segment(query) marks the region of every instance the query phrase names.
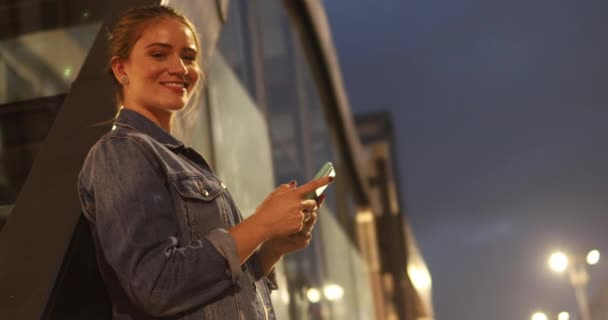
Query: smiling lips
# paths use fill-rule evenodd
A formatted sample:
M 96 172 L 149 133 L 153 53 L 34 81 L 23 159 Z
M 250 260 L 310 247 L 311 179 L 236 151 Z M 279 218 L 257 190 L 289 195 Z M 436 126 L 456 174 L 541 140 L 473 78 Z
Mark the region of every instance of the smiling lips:
M 170 89 L 181 93 L 185 91 L 188 86 L 188 84 L 187 82 L 175 81 L 172 81 L 168 82 L 161 82 L 162 85 Z

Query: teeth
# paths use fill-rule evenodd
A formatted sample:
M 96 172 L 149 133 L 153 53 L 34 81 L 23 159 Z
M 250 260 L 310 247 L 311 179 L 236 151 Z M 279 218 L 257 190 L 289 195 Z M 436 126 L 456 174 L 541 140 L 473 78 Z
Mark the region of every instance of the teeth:
M 186 84 L 185 83 L 177 82 L 164 82 L 163 85 L 174 87 L 185 88 L 186 86 Z

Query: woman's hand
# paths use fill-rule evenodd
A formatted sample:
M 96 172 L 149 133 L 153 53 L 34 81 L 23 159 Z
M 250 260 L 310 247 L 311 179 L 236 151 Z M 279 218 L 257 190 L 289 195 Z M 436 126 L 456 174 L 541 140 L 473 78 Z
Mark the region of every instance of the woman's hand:
M 273 269 L 274 265 L 283 255 L 306 248 L 310 243 L 312 236 L 312 231 L 317 220 L 317 210 L 310 212 L 310 218 L 305 221 L 302 229 L 298 232 L 294 234 L 280 237 L 273 238 L 265 242 L 259 250 L 263 270 L 264 274 L 268 274 Z M 321 195 L 317 201 L 317 208 L 320 208 L 325 198 L 325 195 Z
M 295 234 L 301 231 L 305 227 L 314 225 L 314 220 L 311 225 L 308 222 L 304 223 L 305 216 L 304 212 L 315 212 L 315 221 L 316 219 L 316 211 L 318 207 L 317 201 L 313 200 L 303 200 L 304 195 L 322 186 L 330 183 L 334 179 L 331 177 L 324 177 L 309 182 L 297 188 L 295 181 L 288 184 L 283 184 L 273 191 L 260 205 L 252 217 L 254 217 L 257 225 L 264 230 L 267 240 L 276 238 L 280 238 Z M 303 239 L 298 238 L 298 244 L 302 244 Z M 307 230 L 303 235 L 305 239 Z
M 315 200 L 303 200 L 304 196 L 308 193 L 331 182 L 334 178 L 324 177 L 312 181 L 300 187 L 296 187 L 295 181 L 289 184 L 281 185 L 270 194 L 265 199 L 251 216 L 228 230 L 236 242 L 238 255 L 241 263 L 247 260 L 254 251 L 271 239 L 286 237 L 301 231 L 304 225 L 305 210 L 315 211 L 318 207 Z M 268 250 L 263 262 L 264 270 L 267 272 L 281 255 L 280 251 L 275 252 Z M 278 250 L 292 250 L 307 244 L 298 239 L 295 244 L 282 243 Z
M 312 238 L 312 232 L 318 216 L 317 214 L 318 210 L 325 199 L 325 195 L 321 195 L 317 201 L 316 200 L 317 205 L 315 209 L 308 212 L 308 219 L 305 219 L 303 227 L 299 232 L 285 236 L 275 238 L 271 239 L 264 244 L 267 250 L 273 251 L 274 255 L 279 256 L 306 248 L 309 244 Z

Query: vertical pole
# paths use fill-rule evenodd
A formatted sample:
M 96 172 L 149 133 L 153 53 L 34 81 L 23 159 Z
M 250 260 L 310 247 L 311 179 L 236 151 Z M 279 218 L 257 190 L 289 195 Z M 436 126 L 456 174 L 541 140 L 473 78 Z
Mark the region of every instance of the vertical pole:
M 586 289 L 589 277 L 587 272 L 584 266 L 579 264 L 574 264 L 569 270 L 569 275 L 570 281 L 573 287 L 576 299 L 578 304 L 580 315 L 580 320 L 591 320 L 590 312 L 589 307 Z

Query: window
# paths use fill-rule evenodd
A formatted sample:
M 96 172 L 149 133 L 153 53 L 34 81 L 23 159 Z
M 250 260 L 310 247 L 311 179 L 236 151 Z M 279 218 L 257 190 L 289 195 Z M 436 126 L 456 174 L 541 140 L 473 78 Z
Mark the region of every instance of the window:
M 4 224 L 34 161 L 39 147 L 45 138 L 65 97 L 77 75 L 98 31 L 104 6 L 93 1 L 56 1 L 13 1 L 0 5 L 0 66 L 0 230 Z

